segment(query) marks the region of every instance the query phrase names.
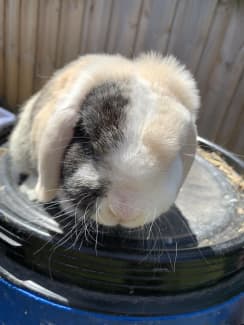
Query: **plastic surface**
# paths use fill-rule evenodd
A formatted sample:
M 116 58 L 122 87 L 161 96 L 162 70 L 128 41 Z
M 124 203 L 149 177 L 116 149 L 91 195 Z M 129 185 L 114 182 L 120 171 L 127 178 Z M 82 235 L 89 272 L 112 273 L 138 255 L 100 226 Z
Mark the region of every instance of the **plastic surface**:
M 0 135 L 1 137 L 5 135 L 9 131 L 16 119 L 16 116 L 12 113 L 0 107 Z
M 122 295 L 112 292 L 100 292 L 97 290 L 89 290 L 58 281 L 26 268 L 15 262 L 10 258 L 3 256 L 5 252 L 0 249 L 0 274 L 2 278 L 23 289 L 29 290 L 45 298 L 61 304 L 84 310 L 88 310 L 96 312 L 111 314 L 138 316 L 175 315 L 192 312 L 208 308 L 211 306 L 222 303 L 243 292 L 244 284 L 244 270 L 235 275 L 210 287 L 186 293 L 153 295 L 139 295 L 132 292 L 126 295 Z
M 244 318 L 244 294 L 241 294 L 229 300 L 224 303 L 207 309 L 192 313 L 183 314 L 175 316 L 153 317 L 133 317 L 101 314 L 92 312 L 79 310 L 48 301 L 28 291 L 21 289 L 0 278 L 0 323 L 7 325 L 33 325 L 31 324 L 54 325 L 72 324 L 79 325 L 119 325 L 125 324 L 178 325 L 238 325 L 243 324 Z

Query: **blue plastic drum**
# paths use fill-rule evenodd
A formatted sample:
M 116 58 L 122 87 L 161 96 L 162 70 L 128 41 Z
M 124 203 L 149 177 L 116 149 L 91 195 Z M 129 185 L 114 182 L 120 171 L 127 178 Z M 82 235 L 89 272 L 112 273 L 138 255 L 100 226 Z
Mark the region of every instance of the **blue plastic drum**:
M 39 296 L 32 292 L 17 287 L 5 280 L 0 279 L 0 314 L 1 324 L 9 325 L 26 324 L 41 324 L 45 325 L 56 324 L 99 324 L 103 325 L 136 324 L 142 324 L 185 325 L 237 325 L 244 324 L 244 294 L 241 294 L 221 304 L 216 305 L 212 307 L 194 312 L 170 316 L 140 317 L 132 317 L 124 315 L 103 314 L 92 311 L 87 311 L 66 306 L 52 302 Z

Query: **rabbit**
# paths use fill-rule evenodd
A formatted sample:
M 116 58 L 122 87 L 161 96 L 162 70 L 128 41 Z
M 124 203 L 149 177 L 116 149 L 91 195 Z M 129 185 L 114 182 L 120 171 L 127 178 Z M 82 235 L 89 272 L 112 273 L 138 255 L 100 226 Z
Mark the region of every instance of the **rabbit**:
M 117 225 L 127 228 L 136 228 L 152 222 L 172 206 L 193 162 L 197 144 L 196 119 L 200 104 L 199 92 L 192 74 L 173 56 L 162 56 L 154 52 L 142 54 L 132 59 L 120 55 L 98 54 L 88 54 L 80 57 L 56 72 L 41 90 L 35 94 L 24 104 L 15 127 L 9 139 L 9 151 L 14 172 L 18 177 L 23 174 L 28 175 L 27 181 L 20 185 L 20 190 L 26 194 L 31 201 L 48 202 L 57 197 L 63 210 L 71 210 L 76 218 L 89 218 L 102 225 L 112 227 Z

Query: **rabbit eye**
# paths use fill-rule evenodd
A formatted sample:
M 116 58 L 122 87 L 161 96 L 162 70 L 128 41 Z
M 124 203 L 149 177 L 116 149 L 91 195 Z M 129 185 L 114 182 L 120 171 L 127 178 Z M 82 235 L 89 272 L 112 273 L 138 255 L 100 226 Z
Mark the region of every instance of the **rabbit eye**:
M 90 136 L 86 131 L 84 127 L 82 122 L 80 122 L 80 124 L 79 122 L 75 128 L 74 133 L 74 135 L 72 141 L 73 143 L 77 143 L 79 145 L 82 155 L 85 155 L 86 158 L 92 158 L 94 155 L 94 150 Z

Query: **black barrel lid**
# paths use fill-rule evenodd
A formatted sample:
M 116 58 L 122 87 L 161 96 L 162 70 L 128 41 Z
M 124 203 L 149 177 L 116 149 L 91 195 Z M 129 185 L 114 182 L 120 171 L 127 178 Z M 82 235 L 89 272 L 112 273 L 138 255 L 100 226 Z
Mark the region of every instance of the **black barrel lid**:
M 244 266 L 244 251 L 243 247 L 244 239 L 244 215 L 237 212 L 241 202 L 240 195 L 221 171 L 201 156 L 197 154 L 194 164 L 174 206 L 165 214 L 159 217 L 156 222 L 141 229 L 129 230 L 119 227 L 110 228 L 89 226 L 76 241 L 76 232 L 67 234 L 71 229 L 66 228 L 66 232 L 62 235 L 61 230 L 65 223 L 65 219 L 55 219 L 55 214 L 60 212 L 57 205 L 49 204 L 44 207 L 29 202 L 19 191 L 11 173 L 11 163 L 7 154 L 0 159 L 0 241 L 5 256 L 33 270 L 50 278 L 85 289 L 116 294 L 150 296 L 172 294 L 179 294 L 216 284 L 240 271 Z M 218 152 L 240 173 L 244 167 L 243 162 L 231 154 L 201 138 L 199 142 L 205 149 Z

